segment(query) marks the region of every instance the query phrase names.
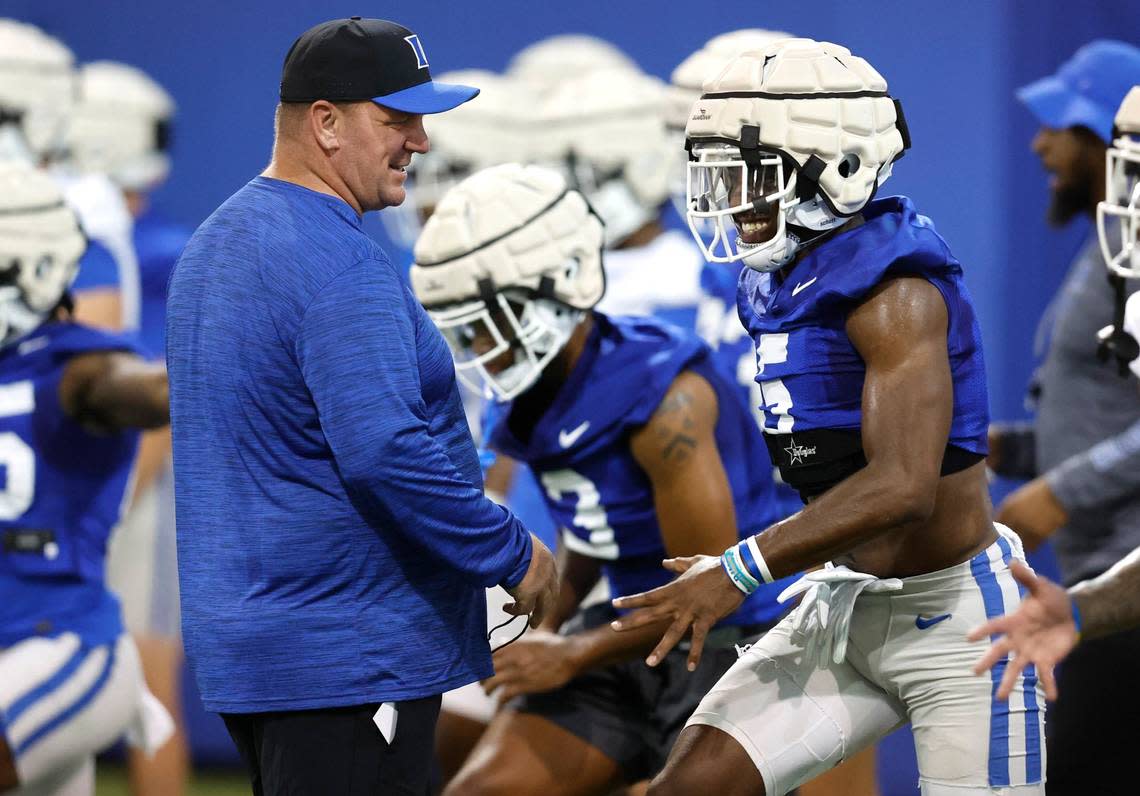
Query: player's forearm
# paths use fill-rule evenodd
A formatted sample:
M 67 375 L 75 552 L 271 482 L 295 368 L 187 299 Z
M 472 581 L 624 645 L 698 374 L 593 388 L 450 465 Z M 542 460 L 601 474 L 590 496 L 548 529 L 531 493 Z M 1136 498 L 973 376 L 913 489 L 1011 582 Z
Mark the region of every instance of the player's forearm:
M 1076 603 L 1081 617 L 1081 633 L 1083 638 L 1094 638 L 1140 626 L 1140 547 L 1099 577 L 1077 584 L 1068 591 Z
M 580 632 L 567 637 L 571 644 L 570 648 L 575 670 L 579 674 L 597 668 L 641 657 L 653 649 L 669 626 L 672 620 L 666 620 L 632 630 L 617 632 L 608 624 Z
M 805 506 L 802 511 L 770 527 L 757 536 L 757 542 L 772 575 L 776 579 L 816 567 L 876 537 L 901 526 L 926 520 L 933 509 L 937 483 L 927 484 L 921 479 L 903 470 L 868 465 Z

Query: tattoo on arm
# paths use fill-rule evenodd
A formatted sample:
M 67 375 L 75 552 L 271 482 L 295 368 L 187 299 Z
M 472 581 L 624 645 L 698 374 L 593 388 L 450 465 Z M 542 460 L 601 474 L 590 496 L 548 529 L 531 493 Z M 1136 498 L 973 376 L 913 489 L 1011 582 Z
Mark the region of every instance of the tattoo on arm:
M 1140 626 L 1140 547 L 1097 578 L 1074 586 L 1070 591 L 1081 613 L 1083 638 L 1094 638 Z
M 693 417 L 693 397 L 683 389 L 677 389 L 670 392 L 657 409 L 653 419 L 660 425 L 655 425 L 654 432 L 661 445 L 661 458 L 666 462 L 674 464 L 683 463 L 697 449 L 696 423 Z

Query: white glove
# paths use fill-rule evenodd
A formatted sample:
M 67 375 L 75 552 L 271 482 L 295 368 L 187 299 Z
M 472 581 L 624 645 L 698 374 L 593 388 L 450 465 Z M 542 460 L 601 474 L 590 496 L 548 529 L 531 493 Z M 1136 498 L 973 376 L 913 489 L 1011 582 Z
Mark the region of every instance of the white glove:
M 174 734 L 175 726 L 172 718 L 160 701 L 150 693 L 144 684 L 141 691 L 137 711 L 126 732 L 127 744 L 142 750 L 148 757 L 152 757 L 170 738 Z
M 806 655 L 817 659 L 821 667 L 844 662 L 851 619 L 856 600 L 862 592 L 879 593 L 899 590 L 904 585 L 899 578 L 880 579 L 872 575 L 854 571 L 845 566 L 834 566 L 828 562 L 825 569 L 810 572 L 784 590 L 777 599 L 781 604 L 800 594 L 805 595 L 793 614 L 793 633 L 803 640 Z

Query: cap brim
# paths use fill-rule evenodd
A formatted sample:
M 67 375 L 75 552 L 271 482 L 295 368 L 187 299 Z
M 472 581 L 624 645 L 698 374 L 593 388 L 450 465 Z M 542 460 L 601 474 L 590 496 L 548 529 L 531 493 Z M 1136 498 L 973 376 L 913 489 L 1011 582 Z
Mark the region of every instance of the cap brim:
M 476 97 L 481 89 L 457 84 L 448 84 L 429 81 L 424 83 L 386 95 L 372 98 L 374 102 L 401 112 L 417 114 L 430 114 L 448 111 Z
M 1071 90 L 1064 82 L 1050 75 L 1023 87 L 1015 93 L 1019 100 L 1025 104 L 1042 125 L 1056 129 L 1064 129 L 1077 126 L 1087 127 L 1107 143 L 1111 141 L 1114 109 L 1107 111 Z

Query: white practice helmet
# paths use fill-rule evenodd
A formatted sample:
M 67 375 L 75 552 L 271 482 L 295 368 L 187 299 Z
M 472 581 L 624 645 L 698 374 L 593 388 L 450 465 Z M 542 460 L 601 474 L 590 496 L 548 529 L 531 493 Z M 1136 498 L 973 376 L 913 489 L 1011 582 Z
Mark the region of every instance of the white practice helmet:
M 687 214 L 690 227 L 709 262 L 741 262 L 761 271 L 775 270 L 790 262 L 798 249 L 836 228 L 863 209 L 889 175 L 893 164 L 911 145 L 899 102 L 889 96 L 885 79 L 866 62 L 839 45 L 807 39 L 783 39 L 759 51 L 740 54 L 704 84 L 704 95 L 693 105 L 685 132 L 690 153 L 687 180 Z
M 773 42 L 792 37 L 788 33 L 757 28 L 747 28 L 720 34 L 710 39 L 698 50 L 689 55 L 673 70 L 667 90 L 665 120 L 671 145 L 675 150 L 671 193 L 678 213 L 685 218 L 687 153 L 684 146 L 685 130 L 693 104 L 700 98 L 705 81 L 716 76 L 732 59 L 745 52 L 761 50 Z
M 515 79 L 486 70 L 470 69 L 450 72 L 438 76 L 437 81 L 479 86 L 480 92 L 477 101 L 463 104 L 448 113 L 425 116 L 424 124 L 430 143 L 430 152 L 414 155 L 408 170 L 407 199 L 401 205 L 386 209 L 380 216 L 393 240 L 410 249 L 420 234 L 423 225 L 445 193 L 471 174 L 490 166 L 513 161 L 528 162 L 538 101 L 525 84 Z
M 584 194 L 606 224 L 606 244 L 609 249 L 620 244 L 638 228 L 657 217 L 670 192 L 670 164 L 674 152 L 664 126 L 665 83 L 654 77 L 627 69 L 596 70 L 564 81 L 548 96 L 541 113 L 540 130 L 544 144 L 540 156 L 545 161 L 563 165 L 573 185 Z
M 510 400 L 530 387 L 564 346 L 585 313 L 601 299 L 606 286 L 601 261 L 603 225 L 579 192 L 572 190 L 558 172 L 538 166 L 502 164 L 471 175 L 443 197 L 416 244 L 410 274 L 411 286 L 452 349 L 459 378 L 478 391 L 485 390 L 499 400 Z
M 75 99 L 76 81 L 73 54 L 66 45 L 34 26 L 13 20 L 0 18 L 0 160 L 17 159 L 36 162 L 57 155 L 63 145 L 63 137 L 67 119 Z
M 1140 278 L 1140 150 L 1140 85 L 1131 89 L 1123 101 L 1115 117 L 1112 143 L 1107 152 L 1105 199 L 1097 205 L 1098 236 L 1103 256 L 1108 268 L 1116 275 L 1127 278 Z
M 38 327 L 58 305 L 75 277 L 79 259 L 87 246 L 74 213 L 65 204 L 57 184 L 50 176 L 26 163 L 11 161 L 0 163 L 0 345 L 5 345 Z
M 508 76 L 530 84 L 535 90 L 545 91 L 571 77 L 597 70 L 622 69 L 640 71 L 638 65 L 628 56 L 613 44 L 597 37 L 583 34 L 563 34 L 545 38 L 528 46 L 512 57 L 507 69 Z
M 125 190 L 142 191 L 150 189 L 167 177 L 170 167 L 168 153 L 170 120 L 175 110 L 174 100 L 160 85 L 142 71 L 126 64 L 108 61 L 98 61 L 83 66 L 80 70 L 78 102 L 69 121 L 67 143 L 72 167 L 82 173 L 104 173 Z

